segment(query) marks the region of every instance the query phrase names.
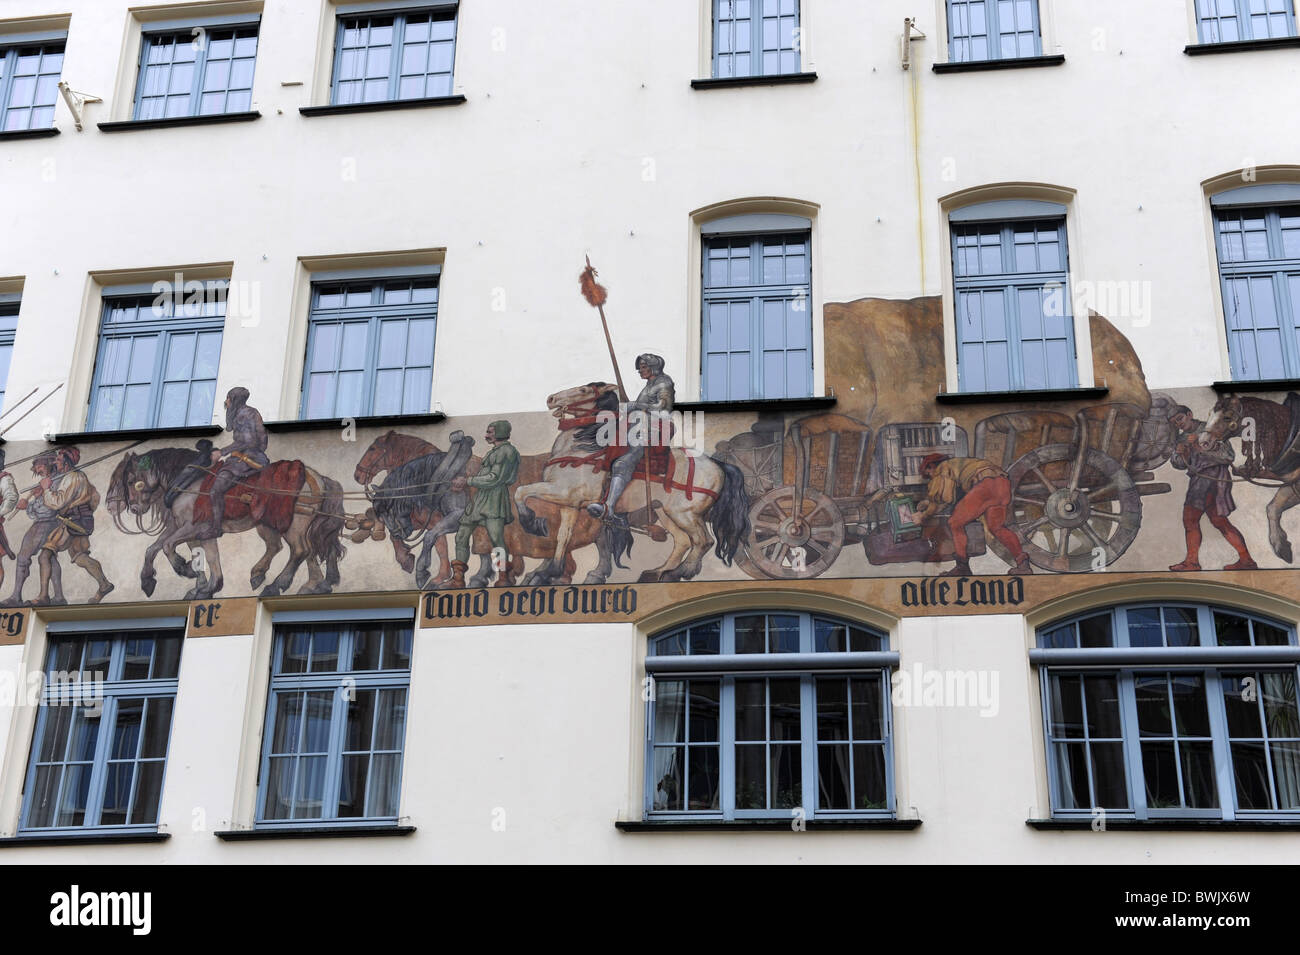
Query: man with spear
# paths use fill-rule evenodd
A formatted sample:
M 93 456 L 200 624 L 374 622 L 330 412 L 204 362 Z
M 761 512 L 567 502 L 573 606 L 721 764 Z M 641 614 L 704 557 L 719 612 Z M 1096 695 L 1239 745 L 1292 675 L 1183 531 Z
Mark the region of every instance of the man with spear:
M 611 464 L 611 479 L 602 500 L 588 504 L 587 510 L 590 515 L 627 527 L 627 520 L 615 511 L 620 497 L 631 481 L 638 465 L 644 459 L 646 446 L 666 441 L 669 427 L 668 418 L 675 403 L 675 386 L 671 377 L 664 373 L 664 358 L 648 353 L 637 356 L 635 365 L 638 375 L 647 382 L 635 400 L 630 403 L 620 373 L 603 307 L 607 299 L 607 290 L 595 281 L 596 271 L 587 257 L 587 267 L 580 276 L 580 286 L 585 299 L 598 310 L 615 375 L 621 403 L 627 418 L 625 428 L 620 429 L 627 437 L 627 448 Z M 646 525 L 652 523 L 653 517 L 650 491 L 649 466 L 646 470 Z

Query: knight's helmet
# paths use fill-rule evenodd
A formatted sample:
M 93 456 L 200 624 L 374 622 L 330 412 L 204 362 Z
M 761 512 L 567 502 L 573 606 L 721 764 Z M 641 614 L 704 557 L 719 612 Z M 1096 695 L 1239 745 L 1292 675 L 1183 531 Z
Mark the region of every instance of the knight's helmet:
M 637 356 L 636 361 L 637 368 L 643 364 L 648 367 L 653 375 L 657 375 L 662 374 L 665 366 L 665 360 L 660 356 L 649 353 L 645 353 Z

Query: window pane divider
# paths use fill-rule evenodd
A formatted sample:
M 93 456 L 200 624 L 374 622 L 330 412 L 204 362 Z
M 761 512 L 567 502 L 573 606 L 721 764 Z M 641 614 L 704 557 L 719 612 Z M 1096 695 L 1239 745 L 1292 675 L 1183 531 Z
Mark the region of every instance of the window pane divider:
M 1224 665 L 1228 666 L 1293 665 L 1300 663 L 1300 646 L 1234 646 L 1230 647 L 1197 646 L 1193 647 L 1160 647 L 1070 648 L 1037 648 L 1029 650 L 1030 665 L 1087 669 L 1093 668 L 1142 667 L 1164 669 L 1187 667 Z
M 876 651 L 872 652 L 856 652 L 717 654 L 654 656 L 645 658 L 646 672 L 655 674 L 723 675 L 740 671 L 751 673 L 850 672 L 869 669 L 896 668 L 900 661 L 900 654 L 895 651 Z

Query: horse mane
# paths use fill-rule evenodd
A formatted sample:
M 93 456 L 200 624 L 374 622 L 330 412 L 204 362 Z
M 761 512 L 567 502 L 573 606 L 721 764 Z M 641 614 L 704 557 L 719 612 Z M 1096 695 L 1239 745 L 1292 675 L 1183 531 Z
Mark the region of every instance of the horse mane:
M 599 442 L 598 437 L 600 431 L 608 426 L 606 421 L 600 421 L 596 423 L 576 429 L 574 438 L 576 450 L 589 451 L 600 450 L 602 446 Z M 620 402 L 619 394 L 611 390 L 603 392 L 596 400 L 595 405 L 597 412 L 606 411 L 612 411 L 617 412 Z
M 404 529 L 403 538 L 410 534 L 409 521 L 410 513 L 417 504 L 430 502 L 431 498 L 440 495 L 445 488 L 434 489 L 429 486 L 447 452 L 432 446 L 433 450 L 389 470 L 383 481 L 375 490 L 373 501 L 376 516 L 388 526 L 393 519 Z

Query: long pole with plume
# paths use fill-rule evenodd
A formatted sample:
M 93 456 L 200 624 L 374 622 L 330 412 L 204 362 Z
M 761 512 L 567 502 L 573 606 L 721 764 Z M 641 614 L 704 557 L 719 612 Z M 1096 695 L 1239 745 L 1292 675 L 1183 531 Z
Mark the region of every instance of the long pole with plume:
M 606 288 L 596 282 L 597 271 L 591 264 L 589 256 L 586 256 L 586 267 L 580 276 L 580 287 L 585 300 L 599 312 L 605 339 L 611 360 L 621 401 L 626 402 L 628 398 L 614 350 L 608 324 L 603 308 L 608 296 Z

